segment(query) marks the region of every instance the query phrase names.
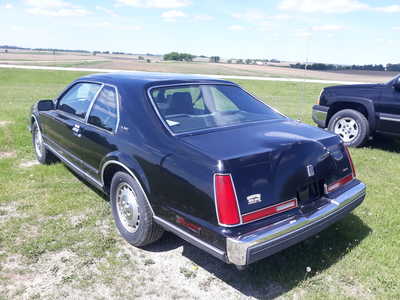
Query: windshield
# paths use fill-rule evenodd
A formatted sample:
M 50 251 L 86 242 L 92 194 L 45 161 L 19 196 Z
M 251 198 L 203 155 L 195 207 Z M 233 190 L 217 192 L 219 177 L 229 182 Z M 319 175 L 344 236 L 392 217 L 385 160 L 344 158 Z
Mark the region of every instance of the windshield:
M 152 88 L 150 94 L 161 116 L 173 133 L 182 133 L 211 128 L 215 128 L 252 122 L 286 118 L 280 114 L 256 99 L 237 86 L 229 85 L 187 85 L 183 86 L 175 86 Z

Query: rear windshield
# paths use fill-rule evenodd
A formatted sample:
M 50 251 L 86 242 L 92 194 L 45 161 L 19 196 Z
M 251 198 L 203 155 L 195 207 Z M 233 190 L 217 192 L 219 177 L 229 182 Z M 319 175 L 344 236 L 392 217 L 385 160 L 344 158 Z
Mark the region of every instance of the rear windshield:
M 284 117 L 266 105 L 256 99 L 237 86 L 229 85 L 187 85 L 183 86 L 176 86 L 153 88 L 150 93 L 153 100 L 161 116 L 169 127 L 174 133 L 182 133 L 212 128 L 216 128 L 245 123 L 284 118 Z

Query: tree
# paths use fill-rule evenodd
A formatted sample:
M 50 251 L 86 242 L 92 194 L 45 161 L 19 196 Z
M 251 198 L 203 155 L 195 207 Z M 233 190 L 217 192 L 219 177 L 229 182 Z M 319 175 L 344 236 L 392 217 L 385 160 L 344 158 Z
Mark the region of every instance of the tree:
M 163 57 L 164 60 L 182 61 L 193 61 L 193 58 L 197 57 L 191 54 L 187 53 L 170 52 L 170 53 L 165 54 Z
M 142 56 L 138 56 L 138 60 L 144 60 L 144 57 Z
M 235 62 L 238 64 L 243 64 L 243 60 L 241 59 L 239 59 Z

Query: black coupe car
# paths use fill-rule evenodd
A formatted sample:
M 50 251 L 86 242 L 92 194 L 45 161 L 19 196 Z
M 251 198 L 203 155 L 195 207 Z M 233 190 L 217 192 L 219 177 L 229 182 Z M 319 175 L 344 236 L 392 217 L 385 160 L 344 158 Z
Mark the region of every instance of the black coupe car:
M 365 196 L 365 185 L 357 179 L 349 153 L 338 136 L 317 128 L 290 119 L 257 99 L 232 82 L 199 77 L 171 74 L 131 73 L 85 75 L 73 82 L 55 100 L 41 100 L 32 107 L 30 123 L 35 151 L 39 161 L 44 164 L 52 163 L 58 158 L 88 182 L 109 196 L 116 225 L 124 238 L 134 246 L 144 246 L 160 238 L 164 230 L 170 231 L 218 258 L 241 267 L 259 260 L 290 246 L 318 232 L 347 214 L 362 202 Z

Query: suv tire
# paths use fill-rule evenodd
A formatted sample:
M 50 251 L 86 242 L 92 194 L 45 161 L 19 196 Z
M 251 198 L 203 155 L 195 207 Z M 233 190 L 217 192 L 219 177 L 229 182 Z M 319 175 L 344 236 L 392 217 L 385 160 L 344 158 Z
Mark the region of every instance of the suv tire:
M 327 129 L 339 135 L 343 141 L 345 145 L 352 147 L 359 147 L 363 145 L 367 140 L 369 136 L 369 125 L 368 121 L 364 115 L 358 111 L 351 109 L 345 109 L 339 111 L 332 116 L 329 122 Z

